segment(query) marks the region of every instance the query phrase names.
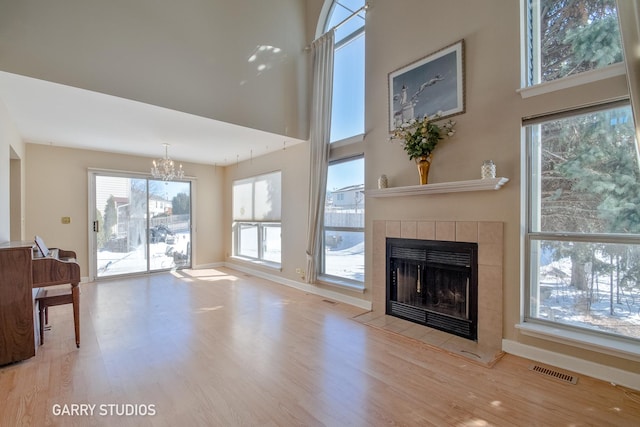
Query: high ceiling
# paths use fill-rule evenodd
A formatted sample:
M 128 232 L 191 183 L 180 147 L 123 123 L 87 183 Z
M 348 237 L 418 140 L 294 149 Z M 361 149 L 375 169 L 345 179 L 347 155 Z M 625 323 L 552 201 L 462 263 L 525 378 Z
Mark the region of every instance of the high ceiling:
M 163 155 L 163 143 L 170 144 L 169 155 L 176 160 L 223 165 L 257 156 L 300 142 L 308 136 L 307 100 L 309 55 L 305 52 L 307 8 L 305 0 L 282 0 L 261 3 L 250 0 L 182 1 L 164 0 L 125 2 L 61 0 L 54 2 L 0 0 L 0 102 L 6 106 L 24 141 L 155 157 Z
M 163 143 L 169 143 L 169 157 L 181 161 L 215 165 L 227 165 L 271 152 L 302 142 L 301 140 L 223 122 L 152 105 L 0 71 L 0 99 L 6 106 L 21 136 L 27 142 L 151 157 L 161 157 L 164 152 Z

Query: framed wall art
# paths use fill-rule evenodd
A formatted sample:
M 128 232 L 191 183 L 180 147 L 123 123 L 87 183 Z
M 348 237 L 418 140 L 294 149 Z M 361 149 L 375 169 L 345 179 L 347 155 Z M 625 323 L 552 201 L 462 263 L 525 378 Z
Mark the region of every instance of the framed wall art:
M 464 51 L 464 39 L 455 43 L 392 72 L 388 76 L 389 98 L 389 132 L 404 122 L 427 115 L 432 116 L 439 113 L 444 118 L 465 112 Z

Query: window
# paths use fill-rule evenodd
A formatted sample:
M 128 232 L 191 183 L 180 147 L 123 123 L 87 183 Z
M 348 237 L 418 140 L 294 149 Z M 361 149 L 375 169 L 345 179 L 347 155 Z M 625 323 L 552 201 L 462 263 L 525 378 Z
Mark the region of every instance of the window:
M 331 162 L 328 169 L 326 199 L 324 220 L 322 274 L 328 276 L 342 280 L 360 282 L 364 281 L 364 176 L 364 157 L 352 158 Z
M 364 26 L 365 22 L 363 10 L 337 28 L 335 34 L 334 69 L 331 134 L 330 141 L 334 142 L 346 139 L 364 133 L 364 119 L 365 31 Z M 364 0 L 341 0 L 333 2 L 324 27 L 325 32 L 342 22 L 365 4 Z
M 640 340 L 640 209 L 640 168 L 631 108 L 617 103 L 587 109 L 526 124 L 528 154 L 528 220 L 526 240 L 529 262 L 525 321 L 550 322 L 572 329 L 579 329 Z
M 526 0 L 527 42 L 527 60 L 526 81 L 529 86 L 604 67 L 623 61 L 623 55 L 617 17 L 616 0 Z
M 339 158 L 336 152 L 336 145 L 330 149 L 322 236 L 321 249 L 317 263 L 319 276 L 324 281 L 362 291 L 364 282 L 364 159 L 361 146 L 355 143 L 339 147 Z M 322 26 L 325 32 L 335 28 L 334 77 L 330 143 L 341 141 L 356 142 L 357 138 L 351 139 L 364 133 L 364 93 L 365 17 L 365 0 L 337 0 L 332 2 L 329 12 Z
M 233 215 L 234 255 L 258 261 L 264 261 L 277 264 L 281 264 L 281 173 L 280 171 L 235 181 L 233 185 Z
M 138 174 L 99 172 L 91 171 L 90 176 L 92 190 L 90 194 L 92 208 L 90 214 L 90 220 L 94 231 L 90 237 L 91 258 L 90 263 L 90 277 L 101 278 L 127 274 L 166 270 L 174 268 L 187 268 L 191 267 L 192 215 L 192 185 L 190 181 L 162 181 L 148 178 Z

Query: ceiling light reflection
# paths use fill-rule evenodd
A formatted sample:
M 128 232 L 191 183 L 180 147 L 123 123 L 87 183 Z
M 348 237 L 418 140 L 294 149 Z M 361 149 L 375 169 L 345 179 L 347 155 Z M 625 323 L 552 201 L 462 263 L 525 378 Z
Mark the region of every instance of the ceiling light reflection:
M 247 58 L 247 63 L 258 63 L 257 70 L 258 73 L 262 72 L 268 69 L 271 69 L 274 64 L 283 60 L 286 56 L 284 52 L 281 48 L 269 45 L 258 45 Z

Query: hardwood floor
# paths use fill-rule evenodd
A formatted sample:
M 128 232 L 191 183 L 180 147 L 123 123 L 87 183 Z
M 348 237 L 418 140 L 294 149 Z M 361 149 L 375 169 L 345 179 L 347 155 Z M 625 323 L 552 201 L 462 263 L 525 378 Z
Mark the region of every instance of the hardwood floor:
M 483 367 L 433 349 L 411 339 L 364 325 L 353 320 L 362 310 L 227 269 L 211 269 L 180 272 L 81 285 L 81 348 L 76 350 L 70 306 L 52 307 L 49 314 L 52 327 L 34 358 L 0 368 L 0 425 L 5 426 L 29 425 L 220 426 L 347 426 L 427 425 L 448 426 L 631 426 L 640 424 L 640 393 L 580 375 L 577 385 L 566 384 L 528 370 L 529 361 L 508 354 L 492 368 Z M 138 416 L 116 415 L 136 411 Z M 156 415 L 139 415 L 147 411 Z

